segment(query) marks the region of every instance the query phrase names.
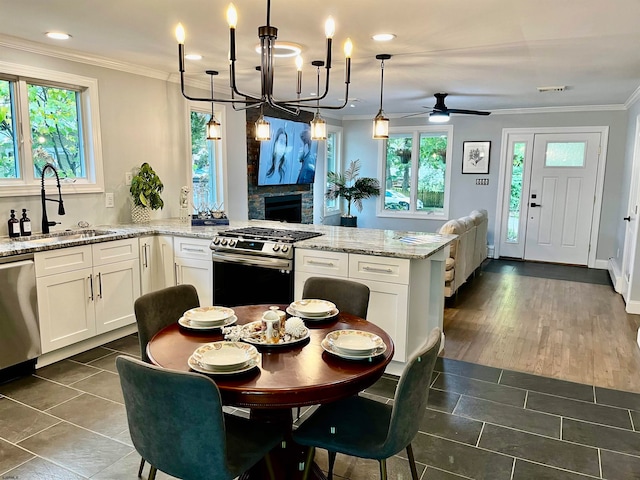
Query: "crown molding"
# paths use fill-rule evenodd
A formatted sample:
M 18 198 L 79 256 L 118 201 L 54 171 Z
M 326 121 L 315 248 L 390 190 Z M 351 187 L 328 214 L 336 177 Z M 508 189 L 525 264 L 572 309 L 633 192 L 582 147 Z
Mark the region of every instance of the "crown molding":
M 639 99 L 640 101 L 640 87 L 639 85 L 636 89 L 627 100 L 624 105 L 627 109 L 631 108 Z

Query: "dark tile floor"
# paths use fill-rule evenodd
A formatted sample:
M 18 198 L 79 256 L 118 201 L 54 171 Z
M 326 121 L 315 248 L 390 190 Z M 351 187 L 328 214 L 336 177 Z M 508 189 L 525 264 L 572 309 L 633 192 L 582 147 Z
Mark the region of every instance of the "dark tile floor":
M 605 285 L 611 285 L 610 277 L 607 270 L 587 268 L 587 267 L 526 261 L 502 259 L 490 259 L 482 265 L 482 270 L 494 273 L 511 274 L 577 282 Z
M 593 478 L 615 480 L 640 479 L 640 395 L 583 385 L 446 359 L 439 359 L 433 377 L 428 406 L 413 445 L 421 480 L 452 480 L 459 479 L 516 480 L 533 479 L 576 480 Z M 0 479 L 136 479 L 139 457 L 132 446 L 126 423 L 126 416 L 114 363 L 118 354 L 138 355 L 137 336 L 129 336 L 72 358 L 38 370 L 35 375 L 0 386 Z M 378 479 L 377 462 L 338 455 L 336 466 L 337 479 Z M 384 402 L 392 401 L 397 381 L 395 377 L 385 376 L 363 394 Z M 409 479 L 411 475 L 403 452 L 388 462 L 390 479 Z M 318 451 L 317 462 L 326 468 L 326 452 Z M 162 474 L 157 477 L 165 480 L 172 477 Z

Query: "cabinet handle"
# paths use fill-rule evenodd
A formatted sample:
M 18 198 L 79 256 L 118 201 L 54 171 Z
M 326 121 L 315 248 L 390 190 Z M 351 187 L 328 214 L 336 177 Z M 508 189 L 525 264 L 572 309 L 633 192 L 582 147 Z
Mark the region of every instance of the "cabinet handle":
M 99 298 L 101 299 L 103 298 L 102 289 L 101 273 L 98 273 L 98 277 L 99 293 Z
M 143 249 L 144 265 L 145 268 L 148 268 L 147 248 L 148 246 L 149 245 L 145 244 Z
M 176 285 L 180 285 L 179 274 L 178 264 L 176 263 L 175 262 L 174 266 L 176 281 Z
M 90 285 L 90 295 L 89 299 L 93 302 L 94 301 L 93 282 L 93 276 L 91 275 L 90 274 L 88 278 Z
M 372 272 L 383 273 L 393 273 L 393 270 L 389 268 L 383 269 L 385 268 L 377 268 L 365 266 L 364 265 L 363 270 Z
M 332 267 L 336 265 L 332 262 L 324 262 L 318 261 L 310 260 L 309 259 L 308 264 L 313 265 L 327 266 Z
M 183 247 L 182 249 L 185 251 L 190 252 L 205 253 L 205 250 L 201 248 L 193 248 Z

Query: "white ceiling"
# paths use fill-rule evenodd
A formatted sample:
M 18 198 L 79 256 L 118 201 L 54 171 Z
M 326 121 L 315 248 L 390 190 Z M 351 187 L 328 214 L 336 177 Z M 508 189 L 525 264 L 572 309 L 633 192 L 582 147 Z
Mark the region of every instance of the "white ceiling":
M 417 112 L 434 105 L 433 93 L 448 92 L 447 107 L 454 108 L 492 110 L 550 107 L 622 105 L 631 99 L 640 83 L 640 0 L 482 0 L 328 0 L 320 1 L 272 0 L 271 24 L 279 28 L 279 40 L 301 43 L 305 65 L 303 95 L 315 91 L 315 69 L 309 65 L 312 60 L 325 58 L 324 21 L 331 14 L 336 22 L 329 101 L 334 104 L 344 97 L 342 45 L 347 36 L 354 41 L 351 95 L 359 100 L 338 113 L 346 115 L 374 115 L 379 106 L 380 64 L 374 57 L 378 52 L 394 55 L 385 65 L 384 109 L 387 114 Z M 182 21 L 187 32 L 186 51 L 203 54 L 203 62 L 187 61 L 188 77 L 208 81 L 204 69 L 221 70 L 215 89 L 222 92 L 228 84 L 227 66 L 228 32 L 225 16 L 227 1 L 215 0 L 0 0 L 0 45 L 26 40 L 144 67 L 175 77 L 177 66 L 177 47 L 173 32 L 176 24 Z M 257 27 L 266 23 L 266 0 L 234 0 L 239 16 L 237 31 L 239 87 L 250 94 L 259 91 L 255 69 L 260 59 L 253 49 L 258 42 Z M 295 70 L 292 59 L 280 59 L 277 64 L 276 92 L 288 98 L 295 96 Z M 50 40 L 42 34 L 50 30 L 66 31 L 74 37 L 64 42 Z M 398 37 L 387 44 L 372 41 L 371 35 L 389 31 Z M 535 87 L 567 85 L 564 93 L 539 93 Z

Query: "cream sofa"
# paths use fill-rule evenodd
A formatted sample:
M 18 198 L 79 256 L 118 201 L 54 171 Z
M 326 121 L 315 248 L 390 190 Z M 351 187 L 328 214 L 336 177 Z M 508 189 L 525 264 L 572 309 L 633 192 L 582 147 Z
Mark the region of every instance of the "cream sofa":
M 460 287 L 482 263 L 487 257 L 487 241 L 488 215 L 486 210 L 474 210 L 467 216 L 447 221 L 440 229 L 438 233 L 455 234 L 459 236 L 450 246 L 450 254 L 446 261 L 445 272 L 445 297 L 452 297 Z

